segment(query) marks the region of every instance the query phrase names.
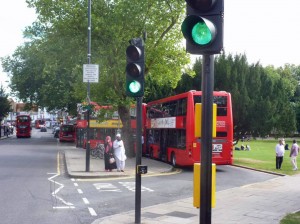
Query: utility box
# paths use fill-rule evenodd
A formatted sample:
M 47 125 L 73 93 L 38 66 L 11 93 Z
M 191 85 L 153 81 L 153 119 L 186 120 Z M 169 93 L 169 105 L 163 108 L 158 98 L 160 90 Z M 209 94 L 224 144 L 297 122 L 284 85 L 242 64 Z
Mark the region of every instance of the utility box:
M 147 166 L 143 165 L 138 165 L 137 168 L 137 173 L 140 174 L 147 174 Z
M 194 184 L 193 191 L 193 206 L 197 208 L 200 208 L 200 182 L 201 164 L 199 163 L 195 163 L 194 166 L 194 177 L 193 186 Z M 212 208 L 214 208 L 216 204 L 216 164 L 212 164 L 212 185 L 211 183 L 212 189 L 211 202 Z

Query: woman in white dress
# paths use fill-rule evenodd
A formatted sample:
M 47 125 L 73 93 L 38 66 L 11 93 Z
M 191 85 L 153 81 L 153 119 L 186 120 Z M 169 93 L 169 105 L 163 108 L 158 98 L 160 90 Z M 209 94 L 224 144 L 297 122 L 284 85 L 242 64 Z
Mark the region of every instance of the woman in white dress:
M 115 156 L 117 167 L 117 171 L 120 172 L 124 172 L 125 167 L 125 163 L 126 157 L 124 144 L 122 140 L 121 141 L 121 136 L 119 133 L 116 135 L 116 139 L 113 143 L 114 154 Z

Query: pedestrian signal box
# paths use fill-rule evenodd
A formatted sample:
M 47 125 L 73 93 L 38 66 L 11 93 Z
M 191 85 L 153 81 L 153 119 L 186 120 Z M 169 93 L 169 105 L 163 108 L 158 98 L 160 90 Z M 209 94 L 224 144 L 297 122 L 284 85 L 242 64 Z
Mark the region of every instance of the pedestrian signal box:
M 197 208 L 201 208 L 200 201 L 200 196 L 201 198 L 200 192 L 200 188 L 201 180 L 200 176 L 201 170 L 201 164 L 199 163 L 195 163 L 194 165 L 194 169 L 193 194 L 193 206 Z M 211 194 L 211 204 L 212 208 L 214 208 L 216 204 L 216 164 L 212 164 L 212 182 L 211 187 L 212 185 Z
M 202 104 L 200 103 L 196 103 L 195 106 L 195 136 L 196 138 L 200 138 L 201 137 L 201 133 L 202 121 L 201 123 L 202 115 Z M 214 102 L 213 107 L 213 118 L 212 125 L 213 123 L 212 132 L 212 137 L 215 138 L 216 136 L 216 127 L 217 119 L 216 121 L 217 110 L 217 106 Z

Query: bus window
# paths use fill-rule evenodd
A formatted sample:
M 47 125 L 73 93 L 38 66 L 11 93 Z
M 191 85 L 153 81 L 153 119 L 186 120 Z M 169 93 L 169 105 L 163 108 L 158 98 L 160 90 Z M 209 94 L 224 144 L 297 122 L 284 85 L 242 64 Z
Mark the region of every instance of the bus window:
M 178 101 L 178 106 L 177 115 L 180 116 L 185 116 L 187 111 L 187 98 L 184 98 Z

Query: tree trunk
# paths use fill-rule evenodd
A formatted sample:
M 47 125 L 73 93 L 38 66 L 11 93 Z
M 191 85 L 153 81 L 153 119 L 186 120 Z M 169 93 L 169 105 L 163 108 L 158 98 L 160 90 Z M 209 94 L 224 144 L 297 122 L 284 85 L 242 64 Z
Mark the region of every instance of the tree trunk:
M 134 136 L 133 130 L 131 127 L 131 121 L 130 112 L 128 108 L 122 105 L 118 107 L 118 112 L 123 125 L 122 132 L 122 139 L 124 143 L 125 146 L 126 154 L 129 157 L 133 157 L 135 156 L 134 143 Z

